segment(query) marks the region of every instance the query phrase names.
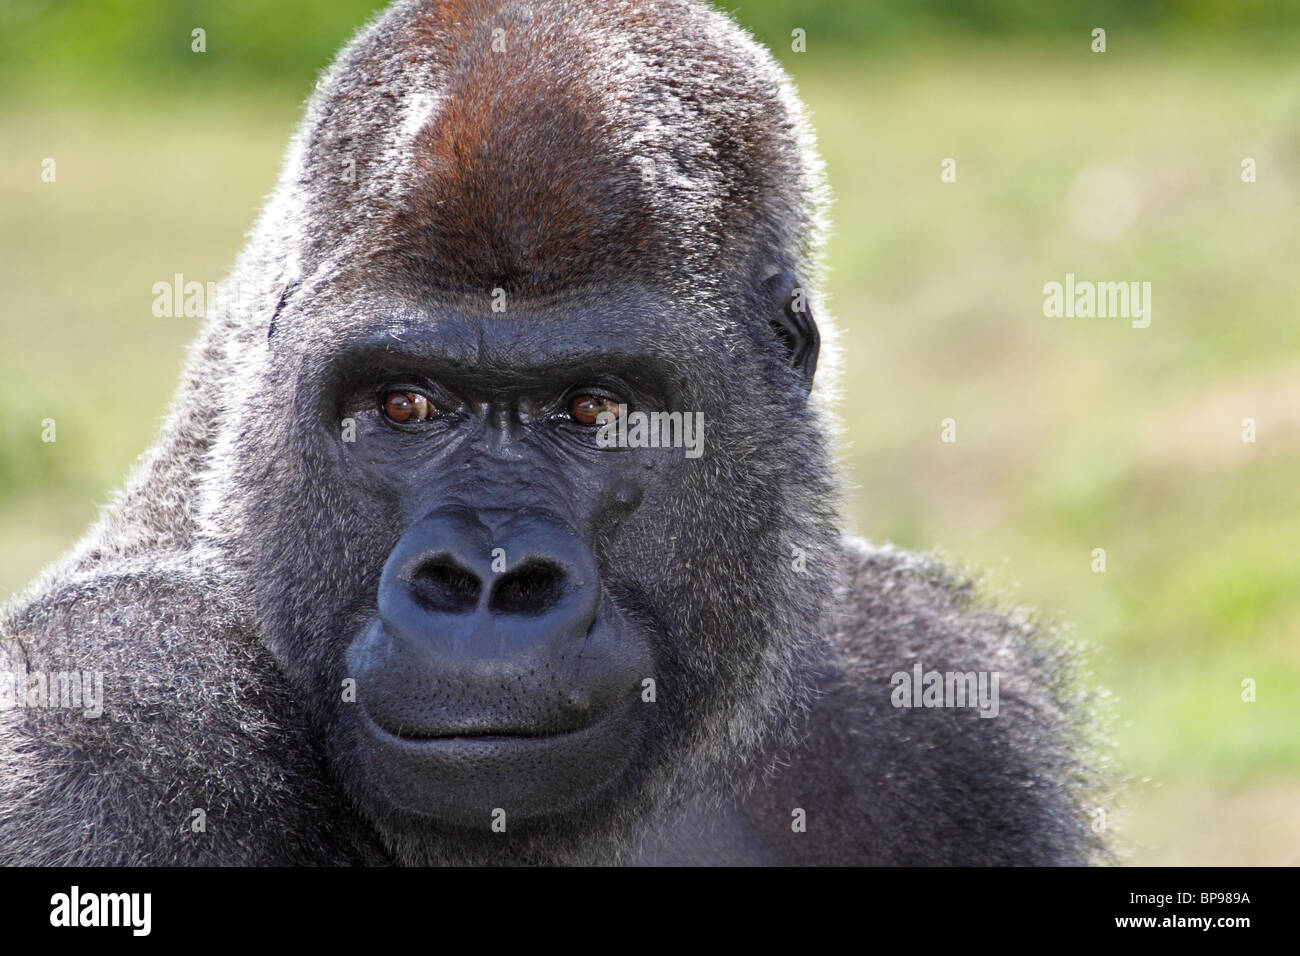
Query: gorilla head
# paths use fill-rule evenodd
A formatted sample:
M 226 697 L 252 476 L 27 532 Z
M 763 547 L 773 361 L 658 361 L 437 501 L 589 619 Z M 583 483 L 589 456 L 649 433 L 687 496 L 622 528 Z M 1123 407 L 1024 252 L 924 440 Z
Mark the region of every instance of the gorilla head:
M 197 349 L 173 440 L 212 448 L 195 488 L 195 538 L 216 579 L 242 602 L 320 732 L 333 772 L 400 860 L 502 860 L 579 860 L 628 842 L 634 823 L 687 786 L 744 789 L 771 751 L 796 736 L 823 636 L 837 537 L 822 398 L 810 394 L 819 350 L 814 279 L 821 228 L 821 174 L 798 102 L 774 60 L 721 14 L 686 2 L 399 3 L 355 39 L 318 86 L 277 187 L 231 280 L 228 306 Z M 703 426 L 704 453 L 599 440 L 602 425 L 641 413 L 668 413 Z

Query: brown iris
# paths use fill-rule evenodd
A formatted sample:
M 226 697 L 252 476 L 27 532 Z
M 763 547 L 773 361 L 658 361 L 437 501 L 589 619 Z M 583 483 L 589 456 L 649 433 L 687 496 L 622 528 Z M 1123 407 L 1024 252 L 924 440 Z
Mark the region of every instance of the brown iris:
M 427 397 L 417 392 L 394 391 L 386 394 L 383 404 L 384 413 L 391 420 L 401 423 L 427 420 L 435 411 Z
M 586 425 L 596 424 L 599 414 L 606 413 L 616 418 L 620 412 L 617 402 L 603 397 L 588 394 L 575 397 L 572 401 L 570 410 L 573 420 Z

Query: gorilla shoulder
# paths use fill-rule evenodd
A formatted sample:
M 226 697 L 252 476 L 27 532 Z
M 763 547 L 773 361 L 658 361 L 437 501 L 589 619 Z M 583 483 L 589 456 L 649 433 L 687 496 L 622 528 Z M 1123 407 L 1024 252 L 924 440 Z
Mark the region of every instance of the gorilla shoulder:
M 837 611 L 828 655 L 800 745 L 766 754 L 771 770 L 739 805 L 698 800 L 659 827 L 642 851 L 642 864 L 741 862 L 760 864 L 931 865 L 1071 865 L 1105 859 L 1105 845 L 1087 824 L 1087 799 L 1101 792 L 1101 778 L 1088 762 L 1092 716 L 1089 697 L 1075 687 L 1073 647 L 1059 635 L 1021 614 L 1003 613 L 976 602 L 976 584 L 937 559 L 845 537 L 845 583 L 836 591 Z M 921 687 L 927 674 L 936 673 L 940 695 L 950 674 L 963 690 L 971 677 L 968 706 L 925 705 Z
M 323 784 L 323 764 L 301 745 L 312 740 L 272 658 L 211 581 L 188 567 L 154 560 L 147 569 L 126 567 L 78 575 L 25 605 L 15 605 L 0 623 L 0 666 L 13 707 L 0 710 L 0 865 L 76 865 L 341 863 L 378 861 L 350 815 L 338 813 L 339 796 Z

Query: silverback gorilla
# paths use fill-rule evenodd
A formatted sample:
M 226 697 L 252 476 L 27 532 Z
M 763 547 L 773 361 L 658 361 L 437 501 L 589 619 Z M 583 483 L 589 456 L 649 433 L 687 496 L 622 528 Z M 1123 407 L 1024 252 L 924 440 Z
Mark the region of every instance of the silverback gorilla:
M 972 585 L 937 562 L 841 535 L 828 401 L 833 341 L 817 288 L 826 194 L 813 141 L 793 88 L 772 57 L 722 14 L 687 0 L 403 0 L 361 32 L 319 83 L 274 190 L 197 343 L 161 437 L 93 531 L 4 613 L 6 664 L 20 704 L 0 711 L 0 864 L 671 863 L 1058 864 L 1088 862 L 1104 851 L 1089 826 L 1091 717 L 1063 642 L 1024 619 L 979 606 Z M 38 700 L 86 674 L 103 675 L 102 716 Z M 662 426 L 661 441 L 633 441 L 635 416 Z M 683 423 L 696 423 L 697 454 L 682 450 Z

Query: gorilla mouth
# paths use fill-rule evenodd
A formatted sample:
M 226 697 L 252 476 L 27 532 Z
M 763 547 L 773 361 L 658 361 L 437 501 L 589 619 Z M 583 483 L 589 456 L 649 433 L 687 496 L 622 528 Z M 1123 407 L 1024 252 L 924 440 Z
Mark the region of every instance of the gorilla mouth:
M 358 752 L 373 783 L 366 797 L 413 816 L 476 829 L 487 828 L 494 808 L 506 808 L 513 820 L 563 812 L 605 790 L 619 777 L 637 746 L 638 733 L 618 707 L 605 708 L 580 726 L 528 726 L 506 723 L 462 723 L 416 728 L 403 727 L 398 734 L 383 726 L 361 706 L 356 710 L 361 736 Z
M 577 730 L 553 732 L 543 731 L 531 731 L 526 729 L 466 731 L 454 730 L 394 734 L 400 739 L 415 742 L 445 740 L 472 740 L 476 739 L 513 740 L 545 739 L 580 732 L 583 727 Z
M 374 729 L 393 740 L 414 744 L 461 741 L 497 741 L 501 742 L 545 740 L 575 736 L 602 722 L 609 714 L 608 707 L 579 724 L 570 722 L 557 722 L 544 726 L 532 726 L 516 724 L 492 724 L 481 721 L 468 721 L 433 727 L 408 727 L 394 728 L 386 727 L 367 712 L 366 716 Z

